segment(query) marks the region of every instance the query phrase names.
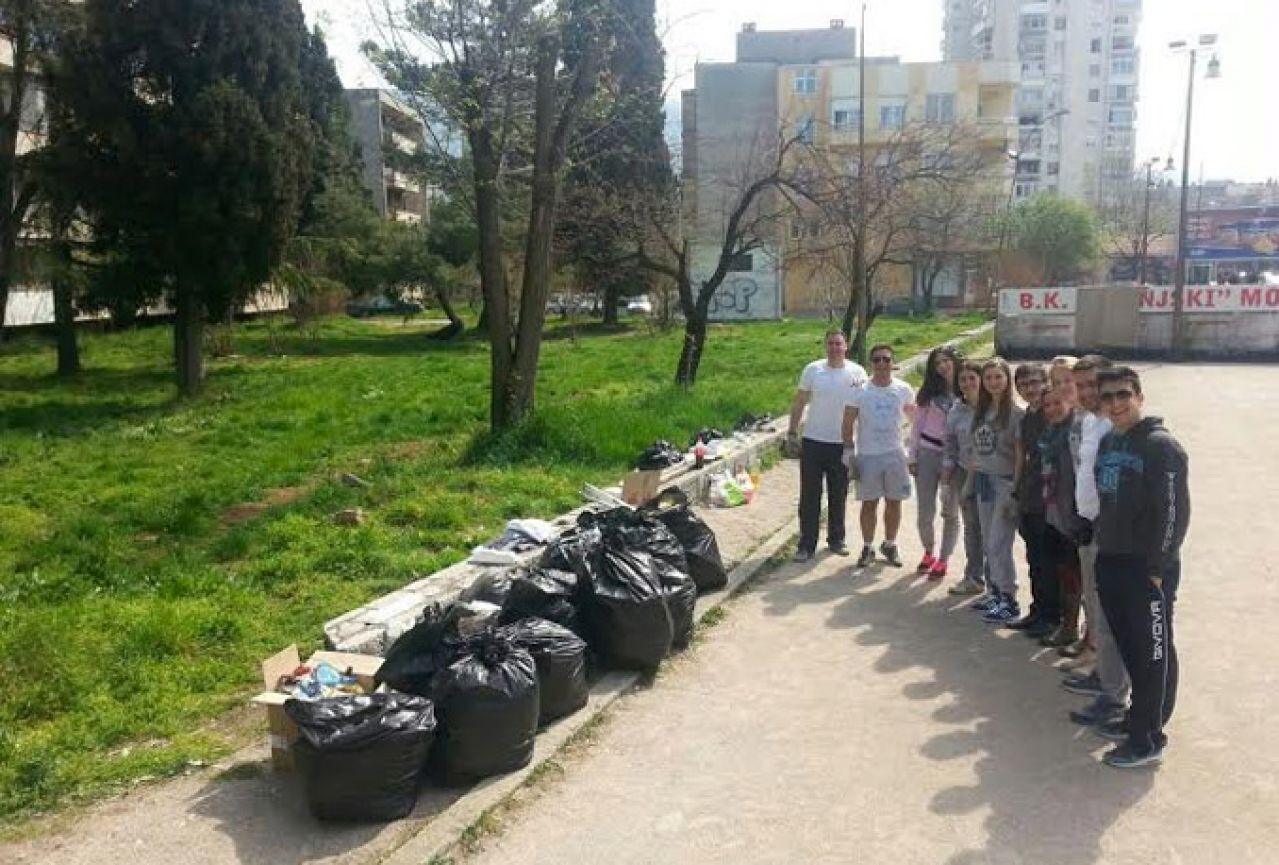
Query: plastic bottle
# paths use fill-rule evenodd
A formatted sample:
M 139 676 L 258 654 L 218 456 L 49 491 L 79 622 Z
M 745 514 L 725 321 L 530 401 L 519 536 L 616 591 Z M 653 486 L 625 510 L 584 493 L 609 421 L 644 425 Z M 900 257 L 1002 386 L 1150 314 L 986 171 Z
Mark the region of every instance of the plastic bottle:
M 703 437 L 699 435 L 694 449 L 695 465 L 696 470 L 704 467 L 707 450 Z

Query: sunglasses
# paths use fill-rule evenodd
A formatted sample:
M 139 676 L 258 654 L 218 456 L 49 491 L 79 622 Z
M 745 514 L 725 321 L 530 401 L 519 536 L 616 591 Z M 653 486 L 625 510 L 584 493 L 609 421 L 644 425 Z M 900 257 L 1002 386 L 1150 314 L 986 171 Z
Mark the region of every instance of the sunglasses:
M 1135 395 L 1133 390 L 1127 389 L 1122 390 L 1102 392 L 1099 398 L 1101 402 L 1108 403 L 1118 401 L 1126 402 L 1132 399 Z
M 890 356 L 879 355 L 871 358 L 873 363 L 892 363 L 893 358 Z

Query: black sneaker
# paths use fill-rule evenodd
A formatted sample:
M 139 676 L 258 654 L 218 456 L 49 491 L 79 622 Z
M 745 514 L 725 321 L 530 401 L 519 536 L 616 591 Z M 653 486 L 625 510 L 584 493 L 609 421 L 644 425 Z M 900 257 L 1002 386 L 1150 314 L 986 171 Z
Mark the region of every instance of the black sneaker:
M 831 552 L 836 555 L 846 557 L 851 555 L 849 548 L 845 543 L 840 542 L 838 543 L 831 543 L 828 545 Z
M 797 550 L 793 557 L 793 562 L 798 563 L 807 563 L 813 558 L 813 552 L 802 548 Z
M 1075 674 L 1067 677 L 1062 681 L 1062 687 L 1072 693 L 1091 696 L 1099 696 L 1102 692 L 1101 684 L 1097 673 L 1094 671 L 1086 675 Z
M 1027 631 L 1036 626 L 1039 621 L 1036 617 L 1026 616 L 1026 617 L 1010 622 L 1004 626 L 1006 629 L 1016 631 Z
M 1103 755 L 1103 763 L 1114 768 L 1125 769 L 1137 768 L 1160 763 L 1163 757 L 1163 749 L 1155 747 L 1145 751 L 1137 751 L 1126 744 L 1122 744 Z
M 1128 739 L 1128 732 L 1126 720 L 1122 718 L 1101 724 L 1094 727 L 1094 731 L 1100 736 L 1111 741 L 1124 742 Z
M 867 545 L 863 547 L 856 563 L 856 567 L 861 568 L 870 567 L 875 561 L 875 556 L 873 548 Z
M 1118 721 L 1122 722 L 1124 715 L 1124 707 L 1099 696 L 1082 709 L 1069 711 L 1069 717 L 1072 722 L 1079 725 L 1089 727 L 1097 727 L 1110 723 Z
M 1052 622 L 1041 620 L 1033 626 L 1025 631 L 1025 635 L 1029 638 L 1037 640 L 1041 640 L 1046 638 L 1057 631 L 1059 626 Z
M 896 544 L 886 541 L 880 544 L 879 550 L 880 554 L 888 564 L 894 567 L 903 567 L 903 562 Z

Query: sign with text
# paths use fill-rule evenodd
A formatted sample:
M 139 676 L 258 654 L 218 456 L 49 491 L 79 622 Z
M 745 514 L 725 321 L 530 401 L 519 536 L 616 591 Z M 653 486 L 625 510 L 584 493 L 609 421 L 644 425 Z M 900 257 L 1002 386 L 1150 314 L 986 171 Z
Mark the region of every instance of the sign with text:
M 1222 286 L 1185 286 L 1184 308 L 1187 313 L 1235 312 L 1258 311 L 1279 312 L 1279 286 L 1257 285 L 1226 285 Z M 1174 305 L 1174 289 L 1169 286 L 1144 288 L 1139 306 L 1140 312 L 1172 312 Z
M 1001 315 L 1031 315 L 1072 314 L 1076 312 L 1077 292 L 1076 288 L 1018 288 L 1014 289 L 1003 289 L 1000 293 L 999 311 Z

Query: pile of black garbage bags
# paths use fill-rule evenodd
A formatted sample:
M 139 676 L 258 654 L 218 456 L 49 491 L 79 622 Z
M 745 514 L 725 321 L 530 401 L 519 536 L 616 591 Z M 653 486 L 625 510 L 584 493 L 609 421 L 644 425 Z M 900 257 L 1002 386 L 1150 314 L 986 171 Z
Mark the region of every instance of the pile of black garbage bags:
M 692 638 L 697 594 L 723 588 L 728 578 L 713 531 L 691 510 L 685 494 L 672 487 L 644 508 L 582 513 L 575 528 L 551 542 L 536 567 L 493 574 L 477 582 L 452 605 L 428 609 L 419 623 L 392 644 L 378 673 L 379 693 L 308 702 L 289 700 L 285 709 L 301 731 L 294 753 L 314 815 L 324 820 L 377 821 L 401 818 L 413 810 L 422 775 L 446 786 L 461 786 L 529 764 L 538 728 L 584 708 L 589 698 L 589 676 L 612 670 L 654 671 L 673 648 L 684 648 Z

